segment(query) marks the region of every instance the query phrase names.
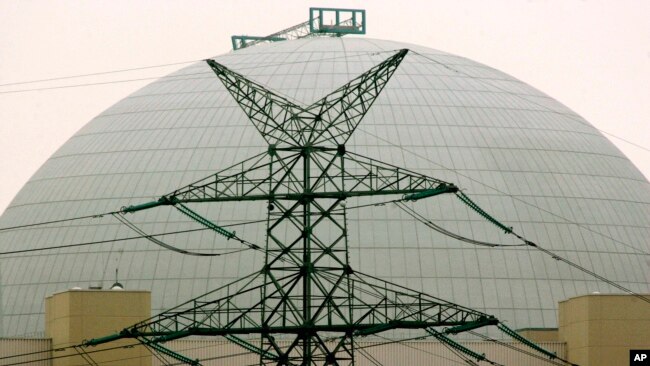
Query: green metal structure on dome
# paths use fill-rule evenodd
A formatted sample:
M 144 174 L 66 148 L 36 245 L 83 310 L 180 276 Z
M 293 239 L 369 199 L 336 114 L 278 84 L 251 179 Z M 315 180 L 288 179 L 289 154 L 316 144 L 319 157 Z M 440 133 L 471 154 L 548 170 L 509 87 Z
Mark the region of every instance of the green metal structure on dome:
M 321 8 L 309 8 L 309 20 L 266 36 L 232 35 L 231 39 L 233 50 L 236 50 L 264 43 L 291 40 L 302 38 L 320 36 L 340 37 L 349 34 L 366 34 L 366 19 L 365 10 L 361 9 Z

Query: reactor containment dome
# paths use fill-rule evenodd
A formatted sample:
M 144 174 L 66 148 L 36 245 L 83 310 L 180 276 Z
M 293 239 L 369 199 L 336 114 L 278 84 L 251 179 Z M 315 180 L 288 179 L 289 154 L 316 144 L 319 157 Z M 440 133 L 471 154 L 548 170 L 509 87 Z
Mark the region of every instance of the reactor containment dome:
M 348 150 L 456 184 L 490 214 L 536 243 L 635 292 L 649 292 L 650 184 L 625 156 L 583 118 L 536 89 L 497 70 L 462 57 L 419 46 L 390 41 L 353 38 L 311 38 L 250 47 L 216 57 L 216 61 L 281 94 L 307 106 L 405 47 L 411 50 L 345 146 Z M 268 146 L 205 61 L 196 63 L 155 81 L 112 106 L 84 126 L 43 165 L 17 195 L 0 220 L 1 228 L 116 211 L 121 207 L 146 202 L 266 150 Z M 115 281 L 115 270 L 126 288 L 152 291 L 153 314 L 262 268 L 264 254 L 208 231 L 174 210 L 159 208 L 125 216 L 149 235 L 182 231 L 156 238 L 183 250 L 224 255 L 212 257 L 189 256 L 170 251 L 145 239 L 115 240 L 139 236 L 111 215 L 0 232 L 0 252 L 93 242 L 97 243 L 0 257 L 0 337 L 39 335 L 43 330 L 44 297 L 73 287 L 108 286 Z M 390 203 L 366 206 L 369 201 L 349 199 L 346 207 L 350 262 L 354 269 L 496 316 L 512 328 L 557 327 L 556 302 L 579 294 L 616 292 L 614 288 L 528 247 L 494 248 L 476 246 L 438 233 Z M 416 213 L 453 233 L 481 241 L 508 244 L 519 243 L 449 196 L 407 203 Z M 266 204 L 239 202 L 195 205 L 191 209 L 236 232 L 239 237 L 263 247 L 266 239 Z

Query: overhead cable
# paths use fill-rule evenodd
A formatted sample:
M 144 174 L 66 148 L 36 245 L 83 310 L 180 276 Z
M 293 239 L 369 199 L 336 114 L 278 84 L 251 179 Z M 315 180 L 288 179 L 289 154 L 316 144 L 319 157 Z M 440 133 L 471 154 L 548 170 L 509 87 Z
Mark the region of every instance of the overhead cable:
M 583 121 L 582 119 L 578 119 L 573 116 L 576 114 L 571 114 L 554 110 L 544 105 L 529 99 L 519 93 L 516 93 L 494 84 L 484 78 L 474 76 L 450 66 L 421 53 L 411 50 L 413 53 L 456 73 L 461 74 L 469 78 L 490 86 L 499 90 L 507 94 L 526 101 L 552 113 L 559 114 L 583 125 L 594 128 L 603 133 L 639 148 L 650 152 L 650 148 L 645 147 L 621 137 L 600 129 Z
M 204 75 L 212 75 L 212 72 L 200 72 L 196 73 L 191 73 L 175 75 L 162 75 L 154 77 L 150 77 L 127 79 L 98 82 L 63 85 L 57 85 L 49 87 L 42 87 L 26 89 L 0 91 L 0 94 L 12 94 L 28 92 L 72 88 L 112 84 L 151 80 L 155 80 L 163 78 L 171 78 L 166 80 L 181 80 L 204 79 L 202 78 L 183 78 L 187 76 Z M 383 53 L 393 52 L 396 50 L 389 50 L 387 51 L 365 51 L 354 54 L 345 54 L 340 56 L 323 58 L 319 59 L 295 61 L 289 62 L 242 67 L 238 67 L 237 70 L 259 69 L 264 67 L 283 66 L 294 64 L 304 64 L 310 62 L 318 62 L 327 61 L 345 58 L 346 59 L 363 55 L 375 55 Z M 137 70 L 187 63 L 196 62 L 201 60 L 192 61 L 162 65 L 154 65 L 154 66 L 95 73 L 39 80 L 2 84 L 0 87 L 7 86 L 59 80 L 98 75 L 107 74 L 125 71 Z
M 442 234 L 461 241 L 469 243 L 475 245 L 489 247 L 523 247 L 527 244 L 502 244 L 486 242 L 468 238 L 454 233 L 447 230 L 437 225 L 412 209 L 407 206 L 403 203 L 395 202 L 396 206 L 398 207 L 410 216 L 434 230 Z
M 36 83 L 46 82 L 69 79 L 103 75 L 117 73 L 127 72 L 148 69 L 172 66 L 198 62 L 205 60 L 205 58 L 200 59 L 169 63 L 122 69 L 113 70 L 73 75 L 41 79 L 0 84 L 0 87 Z M 368 51 L 356 52 L 359 54 L 372 54 L 370 55 L 393 52 L 396 50 L 389 50 L 387 51 Z M 276 66 L 299 63 L 304 63 L 307 61 L 293 61 L 295 62 L 268 64 L 263 65 L 264 67 L 269 66 Z M 346 55 L 337 57 L 336 58 L 355 56 L 357 55 L 351 55 L 349 50 Z M 315 59 L 314 61 L 321 61 L 330 60 L 334 58 Z M 242 69 L 259 68 L 260 66 L 255 67 L 249 67 L 239 68 Z
M 59 89 L 64 89 L 81 87 L 102 85 L 124 83 L 130 82 L 152 80 L 156 80 L 161 78 L 161 76 L 157 76 L 155 77 L 150 77 L 130 79 L 118 80 L 102 82 L 97 82 L 78 84 L 37 88 L 16 90 L 0 91 L 0 94 L 11 94 L 36 91 L 41 91 Z M 205 74 L 203 73 L 193 73 L 189 74 L 178 75 L 180 76 L 187 76 Z M 173 80 L 181 80 L 198 79 L 196 78 L 180 78 L 176 79 L 170 79 Z
M 61 352 L 76 348 L 84 348 L 84 345 L 74 345 L 61 348 L 51 348 L 47 350 L 31 352 L 0 357 L 0 360 L 7 360 L 13 358 L 21 358 L 44 353 Z M 6 362 L 12 362 L 10 363 L 3 363 L 2 366 L 13 366 L 31 364 L 41 362 L 45 362 L 63 358 L 78 357 L 78 354 L 68 354 L 66 355 L 61 355 L 44 357 L 39 359 L 26 361 L 18 361 L 14 362 L 10 361 L 3 361 Z M 114 351 L 120 349 L 124 349 L 143 346 L 143 344 L 138 342 L 126 345 L 112 347 L 108 348 L 92 350 L 84 350 L 84 352 L 87 356 L 101 352 Z M 249 352 L 241 352 L 232 354 L 222 355 L 201 359 L 203 361 L 217 360 L 242 356 L 250 354 Z M 185 348 L 183 351 L 203 349 L 210 347 L 218 347 L 223 345 L 208 344 L 197 347 Z M 106 362 L 115 362 L 124 361 L 148 357 L 140 355 L 134 357 L 115 359 Z M 182 365 L 182 363 L 175 363 L 174 365 Z
M 455 359 L 450 358 L 442 355 L 437 354 L 433 352 L 416 347 L 409 344 L 405 341 L 399 340 L 392 340 L 388 338 L 384 337 L 380 335 L 375 335 L 378 337 L 387 340 L 392 341 L 389 343 L 396 343 L 402 346 L 424 353 L 428 354 L 432 356 L 438 357 L 457 364 L 467 365 L 468 363 L 465 358 L 456 354 L 460 358 L 465 362 L 461 362 Z M 471 359 L 470 362 L 474 362 Z M 455 353 L 453 351 L 451 352 L 455 354 Z M 473 365 L 471 363 L 468 364 Z
M 635 292 L 621 285 L 598 274 L 591 270 L 585 268 L 549 250 L 543 248 L 537 244 L 527 239 L 511 229 L 507 233 L 515 236 L 522 241 L 525 245 L 536 249 L 548 255 L 552 258 L 563 262 L 608 284 L 624 292 L 634 296 L 650 304 L 650 298 Z M 486 214 L 489 218 L 482 214 L 480 215 L 485 218 L 485 219 L 501 228 L 506 227 L 494 218 Z M 474 204 L 477 208 L 476 212 L 485 212 L 475 202 Z M 488 243 L 488 246 L 496 246 Z M 429 225 L 428 226 L 433 227 Z
M 63 245 L 52 246 L 37 248 L 26 249 L 4 252 L 0 252 L 0 256 L 5 255 L 17 254 L 41 251 L 61 249 L 84 246 L 101 244 L 124 241 L 135 240 L 144 238 L 143 234 L 136 236 L 95 241 Z M 209 228 L 199 228 L 193 229 L 183 230 L 153 234 L 146 234 L 146 236 L 155 237 L 195 232 L 209 230 Z M 266 219 L 262 220 L 256 220 L 224 225 L 221 227 L 229 227 L 253 224 L 257 223 L 266 222 Z
M 627 247 L 641 254 L 650 256 L 650 252 L 646 252 L 629 244 L 595 230 L 589 227 L 566 218 L 549 210 L 545 209 L 504 191 L 496 187 L 483 182 L 474 178 L 455 169 L 448 167 L 430 159 L 429 158 L 379 136 L 361 128 L 356 128 L 359 130 L 382 141 L 424 160 L 456 174 L 471 181 L 491 189 L 500 194 L 507 196 L 516 201 L 539 210 L 559 219 L 595 234 Z
M 61 355 L 45 357 L 39 359 L 26 361 L 21 361 L 10 363 L 3 363 L 3 366 L 14 366 L 18 365 L 31 364 L 39 362 L 51 361 L 52 360 L 73 357 L 78 357 L 78 354 L 68 354 L 64 355 Z M 3 357 L 6 358 L 12 358 L 23 357 L 27 355 L 50 352 L 50 351 L 57 352 L 68 350 L 76 347 L 80 347 L 83 345 L 79 344 L 66 347 L 53 349 L 46 351 L 42 351 L 30 353 L 26 353 L 21 355 L 14 355 Z M 134 347 L 139 345 L 141 343 L 134 343 L 125 345 L 106 348 L 88 351 L 84 352 L 87 354 L 92 354 L 96 353 L 109 351 L 114 350 Z
M 112 211 L 114 212 L 109 212 L 101 214 L 89 215 L 72 218 L 69 218 L 49 221 L 29 224 L 0 228 L 0 232 L 31 227 L 37 226 L 48 225 L 50 224 L 66 222 L 79 220 L 93 218 L 100 218 L 106 215 L 110 215 L 120 212 L 118 211 Z
M 121 214 L 114 214 L 113 216 L 125 225 L 142 236 L 144 238 L 166 249 L 179 253 L 187 255 L 196 256 L 210 256 L 210 257 L 236 253 L 246 250 L 253 249 L 258 250 L 262 248 L 254 244 L 245 241 L 241 239 L 237 238 L 238 241 L 247 246 L 247 248 L 237 250 L 225 253 L 209 253 L 197 252 L 189 251 L 175 247 L 164 242 L 146 233 L 134 224 L 127 219 Z
M 354 349 L 358 350 L 360 354 L 370 361 L 373 365 L 378 366 L 383 366 L 374 356 L 364 349 L 360 347 L 354 347 Z M 350 338 L 352 342 L 357 344 L 358 346 L 358 342 L 355 341 L 354 338 Z
M 115 73 L 127 72 L 147 69 L 164 67 L 192 63 L 200 61 L 201 60 L 189 60 L 191 61 L 186 61 L 154 65 L 122 69 L 82 74 L 42 79 L 26 81 L 6 83 L 0 85 L 0 87 L 36 83 L 45 82 L 77 78 L 110 74 Z
M 558 255 L 551 251 L 541 247 L 535 243 L 522 238 L 528 246 L 532 247 L 550 256 L 554 259 L 565 263 L 606 283 L 630 295 L 632 295 L 650 304 L 650 296 L 640 294 L 629 289 L 621 285 L 598 274 L 593 271 L 581 266 L 578 264 Z
M 515 346 L 506 342 L 501 341 L 479 333 L 475 331 L 468 331 L 468 333 L 486 340 L 513 350 L 526 355 L 530 356 L 548 363 L 559 366 L 569 365 L 574 366 L 579 366 L 581 365 L 574 364 L 565 359 L 556 356 L 553 360 L 547 358 L 541 355 Z
M 388 344 L 398 344 L 410 348 L 414 349 L 418 351 L 432 355 L 454 363 L 457 364 L 465 365 L 466 363 L 438 354 L 412 346 L 405 342 L 416 340 L 422 340 L 428 338 L 428 336 L 422 336 L 414 337 L 403 339 L 391 339 L 377 334 L 373 336 L 383 339 L 387 341 L 387 342 L 380 343 L 361 346 L 354 349 L 362 348 L 363 349 L 376 347 L 381 346 Z

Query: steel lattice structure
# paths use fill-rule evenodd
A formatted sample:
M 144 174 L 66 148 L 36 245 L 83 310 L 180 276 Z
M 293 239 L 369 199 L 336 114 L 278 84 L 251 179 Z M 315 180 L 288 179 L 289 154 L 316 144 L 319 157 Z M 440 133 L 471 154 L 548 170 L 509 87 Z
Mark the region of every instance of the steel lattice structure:
M 405 48 L 308 107 L 300 106 L 212 60 L 207 63 L 267 142 L 268 150 L 162 197 L 158 201 L 125 208 L 123 212 L 132 212 L 157 206 L 226 201 L 265 201 L 268 205 L 265 265 L 259 271 L 108 337 L 88 341 L 85 345 L 94 345 L 121 338 L 135 338 L 153 349 L 183 362 L 197 363 L 164 348 L 162 342 L 193 335 L 223 336 L 260 356 L 260 364 L 287 365 L 353 365 L 355 356 L 353 337 L 370 335 L 393 329 L 423 329 L 439 335 L 433 328 L 445 326 L 444 334 L 455 333 L 499 323 L 492 316 L 355 271 L 349 263 L 344 201 L 350 197 L 400 195 L 423 197 L 458 191 L 453 184 L 387 164 L 346 151 L 345 144 L 408 53 Z M 277 339 L 290 340 L 281 345 Z
M 292 40 L 303 38 L 321 36 L 339 37 L 348 34 L 366 34 L 365 10 L 359 9 L 323 8 L 309 8 L 309 20 L 266 36 L 233 35 L 231 39 L 233 50 L 236 50 L 265 43 Z M 335 24 L 327 24 L 324 20 L 324 14 L 332 15 L 336 21 Z M 341 17 L 346 17 L 346 19 L 341 19 Z

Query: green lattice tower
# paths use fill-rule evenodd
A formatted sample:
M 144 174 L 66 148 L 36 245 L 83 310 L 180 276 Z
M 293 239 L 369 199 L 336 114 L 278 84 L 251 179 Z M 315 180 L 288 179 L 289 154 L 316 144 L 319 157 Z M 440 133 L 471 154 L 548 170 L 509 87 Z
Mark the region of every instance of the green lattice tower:
M 264 267 L 259 271 L 127 329 L 116 335 L 89 341 L 88 346 L 126 337 L 137 338 L 144 344 L 173 357 L 160 343 L 191 335 L 208 335 L 223 336 L 260 356 L 260 364 L 289 365 L 354 365 L 354 338 L 394 329 L 425 329 L 444 326 L 452 333 L 497 323 L 496 319 L 486 314 L 356 272 L 349 264 L 346 223 L 341 203 L 350 197 L 399 195 L 418 195 L 422 197 L 458 191 L 453 184 L 403 169 L 346 151 L 345 144 L 409 51 L 401 50 L 313 104 L 300 106 L 212 60 L 206 61 L 269 145 L 267 151 L 164 196 L 156 202 L 125 208 L 125 213 L 162 205 L 172 205 L 187 211 L 185 204 L 232 201 L 263 201 L 267 204 L 268 214 Z M 250 335 L 257 335 L 259 341 L 251 340 Z M 176 359 L 189 363 L 179 355 Z

